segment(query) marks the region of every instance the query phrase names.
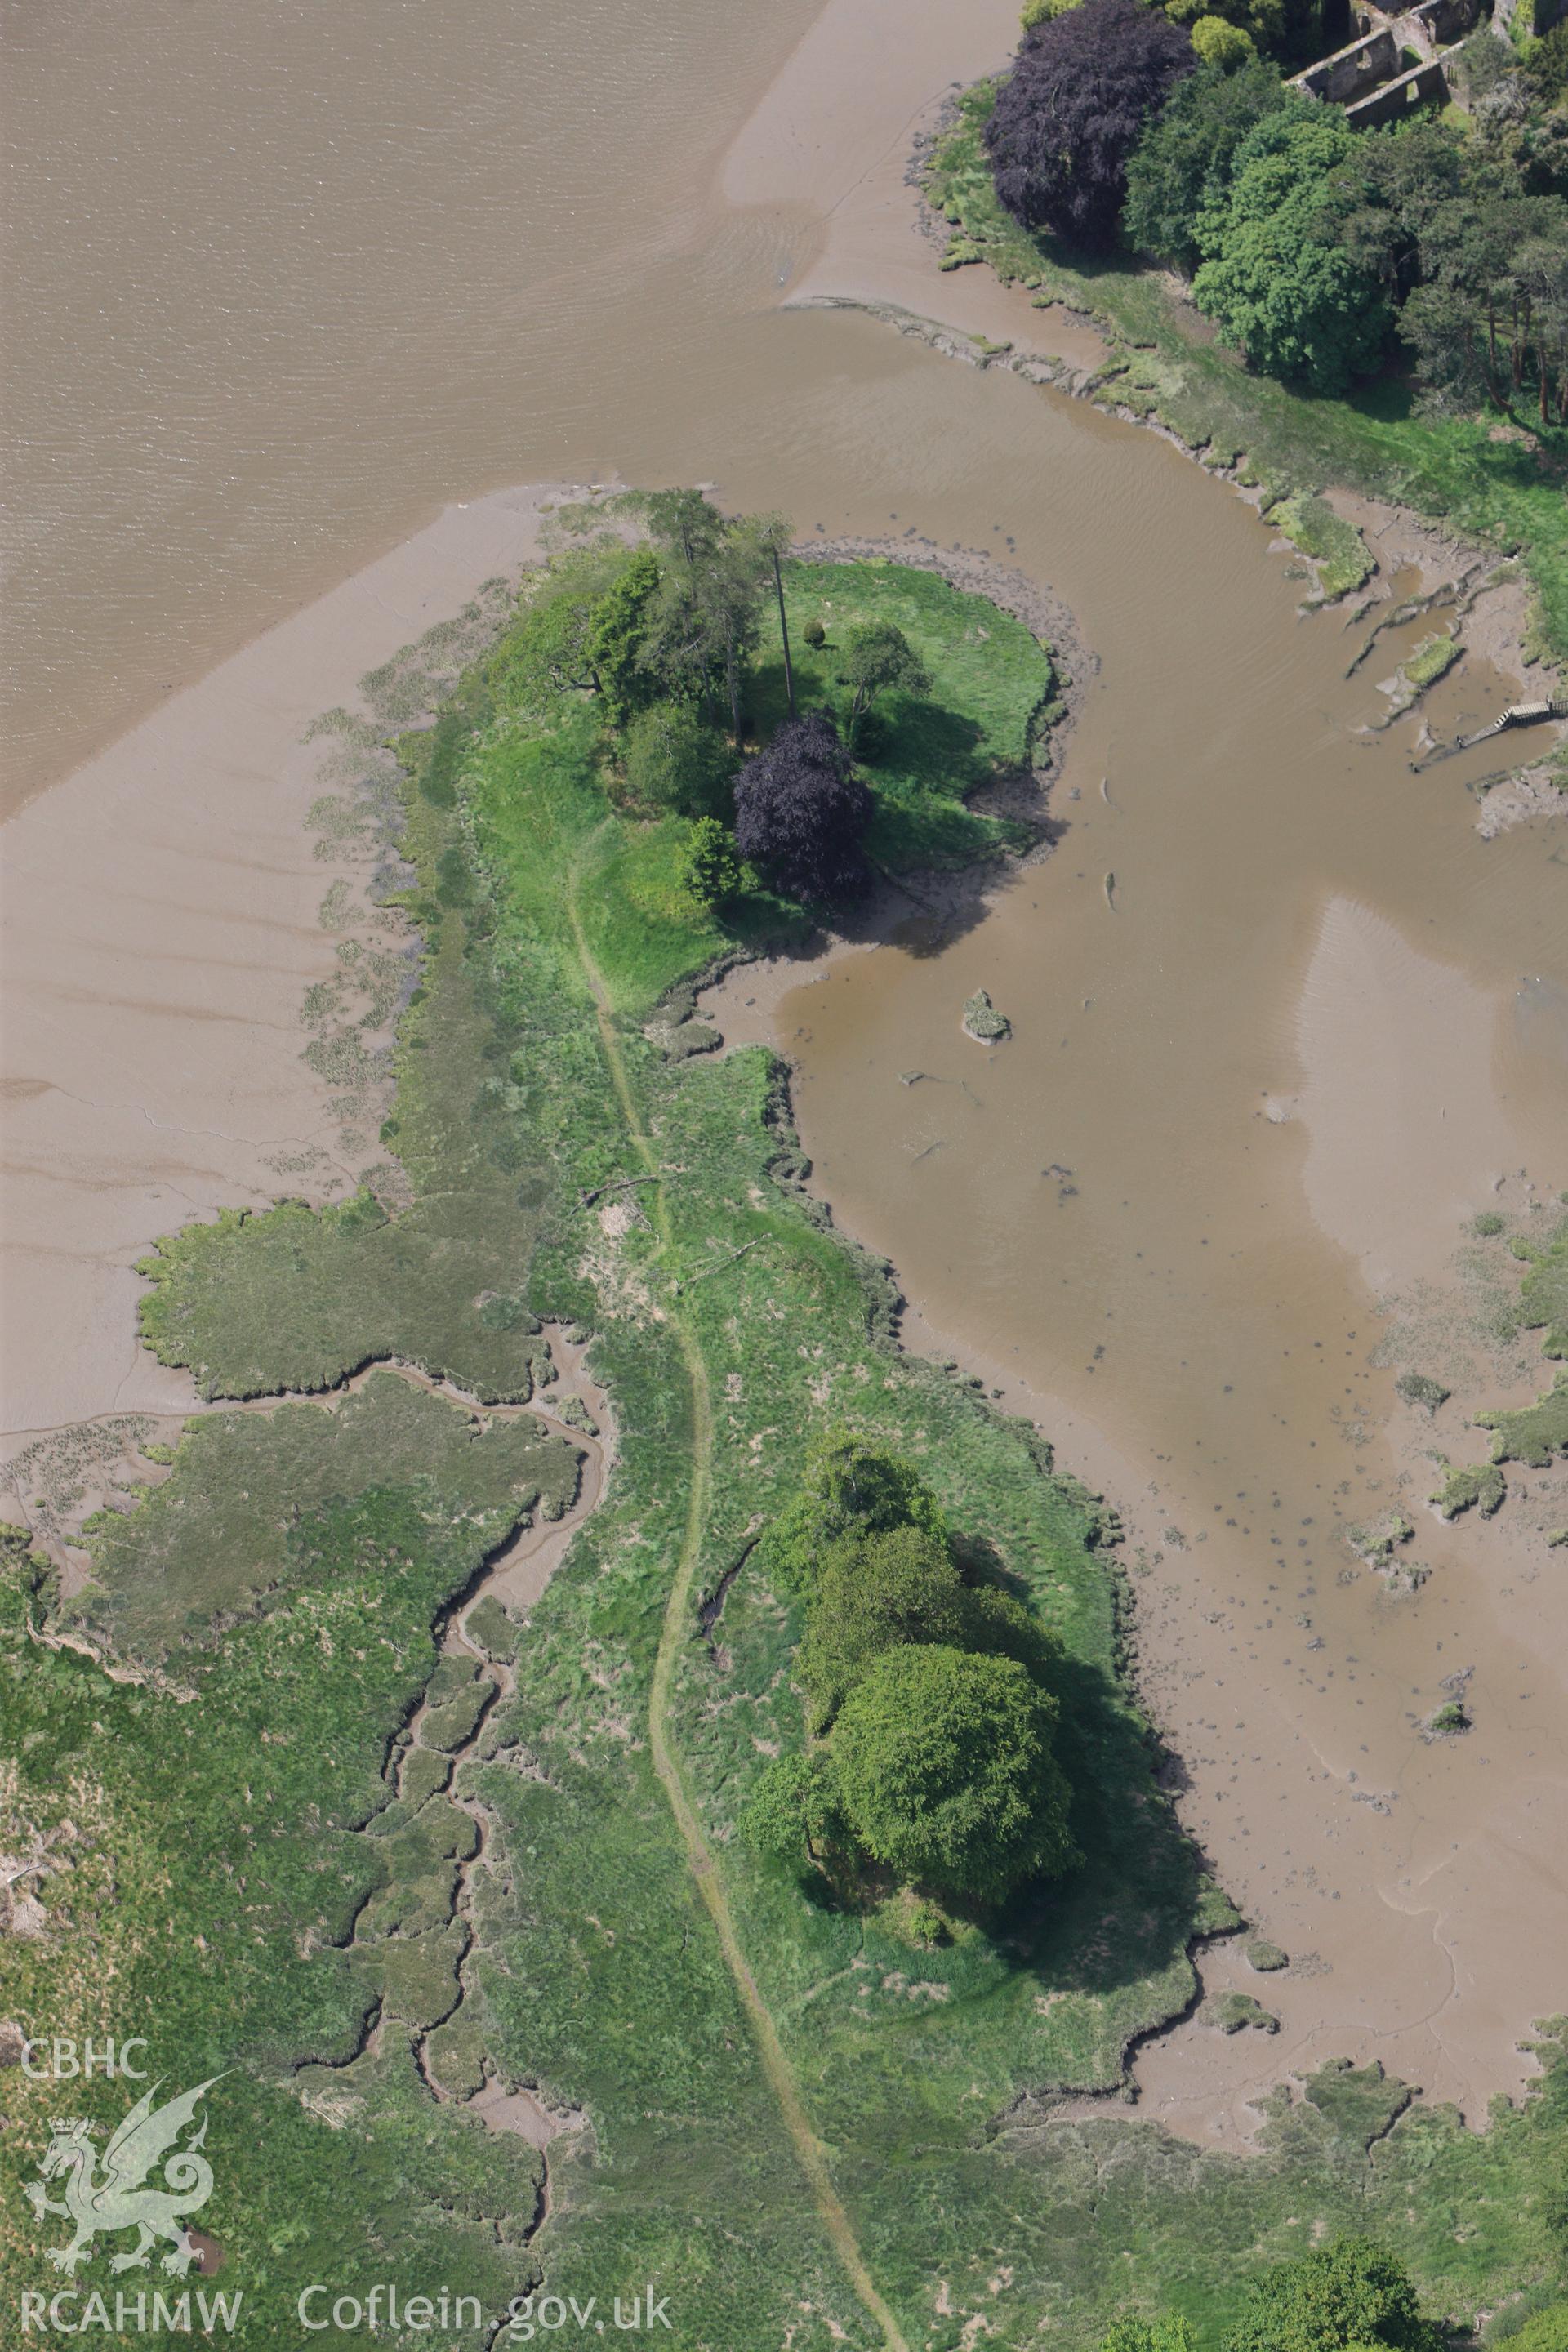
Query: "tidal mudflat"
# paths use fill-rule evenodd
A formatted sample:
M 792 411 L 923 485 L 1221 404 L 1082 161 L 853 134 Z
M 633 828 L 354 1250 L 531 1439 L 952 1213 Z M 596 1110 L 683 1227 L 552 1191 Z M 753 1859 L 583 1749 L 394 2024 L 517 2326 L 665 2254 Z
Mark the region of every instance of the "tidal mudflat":
M 482 238 L 390 413 L 345 399 L 306 458 L 248 500 L 258 544 L 230 576 L 154 498 L 125 546 L 168 541 L 160 597 L 117 618 L 72 740 L 115 734 L 181 642 L 165 703 L 13 822 L 16 960 L 13 1501 L 72 1589 L 20 1591 L 6 1640 L 59 1677 L 61 1769 L 100 1731 L 93 1579 L 163 1630 L 114 1664 L 113 1763 L 89 1834 L 186 1885 L 146 1805 L 198 1720 L 221 1763 L 201 1833 L 243 1855 L 250 1909 L 196 1874 L 202 2045 L 270 2053 L 245 2096 L 291 2184 L 322 2163 L 350 2219 L 395 2211 L 399 2244 L 432 2276 L 453 2181 L 490 2278 L 589 2286 L 595 2264 L 671 2264 L 723 2204 L 727 2249 L 689 2292 L 706 2340 L 742 2342 L 758 2295 L 800 2346 L 1065 2327 L 1096 2342 L 1137 2233 L 1150 2285 L 1223 2317 L 1241 2269 L 1370 2215 L 1458 2313 L 1531 2263 L 1543 2100 L 1460 2126 L 1545 2079 L 1521 2044 L 1563 2001 L 1562 1464 L 1510 1456 L 1496 1513 L 1476 1412 L 1525 1407 L 1551 1376 L 1517 1302 L 1568 1182 L 1560 827 L 1480 786 L 1496 750 L 1427 759 L 1533 688 L 1519 574 L 1386 509 L 1350 508 L 1380 563 L 1364 601 L 1320 608 L 1301 551 L 1170 442 L 1028 377 L 1093 370 L 1097 330 L 974 269 L 943 274 L 910 190 L 910 144 L 947 81 L 997 63 L 1012 11 L 917 18 L 840 0 L 765 55 L 693 18 L 661 58 L 660 106 L 706 54 L 711 135 L 659 146 L 627 282 L 615 188 L 562 216 L 561 266 L 494 308 L 496 253 Z M 572 711 L 550 706 L 537 759 L 494 706 L 486 662 L 521 575 L 616 482 L 707 481 L 724 509 L 785 509 L 803 556 L 935 566 L 1050 636 L 1072 719 L 986 808 L 1037 830 L 1027 858 L 903 877 L 827 956 L 739 964 L 704 1006 L 730 1045 L 770 1043 L 792 1066 L 669 1049 L 691 983 L 730 938 L 674 890 L 671 861 Z M 800 1738 L 794 1603 L 759 1547 L 831 1418 L 855 1420 L 929 1471 L 964 1544 L 992 1548 L 1071 1656 L 1089 1873 L 1013 1947 L 899 1906 L 813 1902 L 747 1859 L 736 1826 L 754 1777 Z M 342 1494 L 297 1475 L 276 1395 L 327 1329 L 319 1388 L 369 1395 Z M 415 1324 L 455 1419 L 390 1387 L 387 1272 L 406 1234 Z M 488 236 L 525 197 L 505 110 L 468 147 Z M 459 40 L 437 97 L 437 180 L 483 110 Z M 1467 655 L 1401 715 L 1400 667 L 1463 605 Z M 279 1738 L 279 1855 L 258 1854 L 245 1759 Z M 463 490 L 485 491 L 287 619 L 279 609 Z M 135 1342 L 139 1260 L 193 1219 L 160 1267 L 154 1357 Z M 617 1446 L 606 1478 L 588 1433 L 550 1410 L 569 1373 Z M 280 2240 L 265 2182 L 224 2247 Z M 508 322 L 549 315 L 504 403 Z M 206 1511 L 218 1535 L 210 1591 L 178 1534 Z M 892 56 L 871 115 L 845 98 L 867 53 Z M 236 1477 L 270 1443 L 257 1512 L 226 1519 Z M 539 1400 L 549 1480 L 507 1452 Z M 300 1943 L 295 1864 L 332 1873 Z M 194 686 L 174 685 L 263 618 L 277 625 Z M 1508 2207 L 1501 2238 L 1448 2223 L 1476 2201 Z M 462 228 L 458 204 L 423 250 L 440 274 Z

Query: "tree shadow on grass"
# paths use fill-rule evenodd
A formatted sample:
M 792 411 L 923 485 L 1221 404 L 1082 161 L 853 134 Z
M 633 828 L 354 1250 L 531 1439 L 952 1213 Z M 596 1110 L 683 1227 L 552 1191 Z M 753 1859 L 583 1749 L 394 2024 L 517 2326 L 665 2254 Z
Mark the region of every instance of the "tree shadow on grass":
M 900 697 L 882 710 L 873 711 L 863 723 L 857 752 L 861 764 L 875 777 L 901 778 L 947 796 L 965 797 L 991 779 L 994 765 L 982 749 L 984 734 L 977 722 L 934 701 Z

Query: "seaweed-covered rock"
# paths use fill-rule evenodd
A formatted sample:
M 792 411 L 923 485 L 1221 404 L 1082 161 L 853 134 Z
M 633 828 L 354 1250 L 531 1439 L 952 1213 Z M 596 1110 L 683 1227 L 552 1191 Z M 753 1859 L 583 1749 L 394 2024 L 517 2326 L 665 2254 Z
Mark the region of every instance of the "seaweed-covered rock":
M 1472 1720 L 1462 1700 L 1457 1697 L 1446 1701 L 1426 1719 L 1422 1730 L 1429 1741 L 1462 1736 L 1472 1727 Z
M 988 1043 L 1001 1042 L 1011 1034 L 1011 1022 L 995 1008 L 987 991 L 980 987 L 970 998 L 963 1008 L 963 1027 L 965 1034 L 978 1042 Z
M 1218 1994 L 1205 2001 L 1200 2011 L 1200 2021 L 1229 2036 L 1245 2030 L 1255 2030 L 1272 2034 L 1279 2031 L 1279 2019 L 1247 1993 L 1231 1990 Z
M 1505 1498 L 1507 1488 L 1502 1471 L 1493 1463 L 1456 1467 L 1440 1456 L 1437 1465 L 1443 1475 L 1443 1483 L 1428 1497 L 1443 1519 L 1451 1520 L 1474 1506 L 1481 1517 L 1489 1517 L 1497 1512 Z
M 1347 1526 L 1344 1532 L 1349 1548 L 1367 1564 L 1379 1569 L 1388 1569 L 1392 1565 L 1396 1547 L 1409 1540 L 1415 1533 L 1413 1523 L 1398 1508 L 1390 1508 L 1367 1523 Z
M 1400 1375 L 1395 1383 L 1396 1392 L 1405 1403 L 1426 1410 L 1432 1416 L 1448 1398 L 1451 1391 L 1439 1381 L 1428 1375 L 1412 1370 Z

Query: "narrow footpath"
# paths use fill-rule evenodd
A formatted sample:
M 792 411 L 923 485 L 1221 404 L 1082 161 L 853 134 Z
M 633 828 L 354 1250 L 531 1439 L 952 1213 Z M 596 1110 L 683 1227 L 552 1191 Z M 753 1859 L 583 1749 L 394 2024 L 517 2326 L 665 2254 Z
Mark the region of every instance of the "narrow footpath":
M 668 1308 L 670 1328 L 680 1349 L 690 1396 L 692 1465 L 684 1540 L 668 1596 L 650 1686 L 649 1722 L 651 1759 L 685 1845 L 689 1866 L 705 1902 L 749 2020 L 763 2069 L 826 2228 L 859 2301 L 879 2327 L 889 2352 L 910 2352 L 906 2339 L 872 2276 L 830 2174 L 825 2147 L 814 2131 L 794 2070 L 742 1950 L 712 1852 L 688 1791 L 669 1722 L 675 1669 L 690 1620 L 691 1601 L 708 1512 L 714 1422 L 707 1368 L 696 1333 L 674 1300 Z M 662 1166 L 639 1117 L 616 1028 L 608 989 L 588 945 L 578 906 L 576 869 L 569 885 L 567 908 L 579 962 L 595 1005 L 599 1034 L 629 1139 L 651 1181 L 647 1196 L 661 1252 L 673 1259 L 675 1247 Z

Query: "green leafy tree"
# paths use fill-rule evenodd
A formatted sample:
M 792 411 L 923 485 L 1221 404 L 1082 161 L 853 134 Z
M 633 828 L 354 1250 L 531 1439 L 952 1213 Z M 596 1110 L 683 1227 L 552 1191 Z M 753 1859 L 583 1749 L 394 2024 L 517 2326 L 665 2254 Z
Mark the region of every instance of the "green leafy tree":
M 1538 418 L 1542 426 L 1568 416 L 1568 233 L 1558 231 L 1523 244 L 1515 257 L 1513 273 L 1523 315 L 1521 336 L 1529 353 L 1535 378 Z
M 810 1755 L 782 1756 L 769 1761 L 736 1823 L 741 1839 L 755 1853 L 798 1866 L 803 1864 L 820 1864 L 843 1834 L 833 1766 L 827 1755 L 819 1750 Z
M 990 1584 L 967 1585 L 963 1618 L 963 1646 L 975 1652 L 1004 1656 L 1020 1664 L 1035 1678 L 1047 1685 L 1062 1654 L 1059 1641 L 1019 1600 Z
M 679 488 L 649 494 L 643 507 L 649 532 L 656 545 L 690 567 L 715 554 L 726 533 L 725 519 L 698 489 Z
M 736 856 L 731 837 L 719 819 L 709 816 L 699 818 L 693 825 L 681 870 L 682 884 L 698 905 L 720 911 L 741 893 L 744 880 L 743 870 Z
M 660 700 L 637 715 L 625 730 L 624 756 L 628 786 L 638 803 L 691 817 L 726 816 L 732 812 L 733 757 L 721 731 L 706 721 L 690 704 Z
M 807 1591 L 823 1554 L 844 1537 L 910 1526 L 944 1544 L 948 1541 L 947 1523 L 937 1498 L 913 1466 L 891 1450 L 840 1426 L 817 1436 L 808 1450 L 800 1490 L 786 1506 L 763 1541 L 763 1562 L 772 1580 L 786 1592 Z
M 966 1582 L 945 1534 L 930 1528 L 908 1524 L 870 1533 L 857 1531 L 828 1546 L 819 1559 L 808 1593 L 806 1629 L 797 1654 L 797 1671 L 810 1698 L 813 1728 L 824 1729 L 877 1657 L 903 1643 L 934 1643 L 1015 1659 L 1038 1680 L 1047 1677 L 1059 1653 L 1052 1636 L 1016 1599 L 993 1587 Z
M 1466 144 L 1468 183 L 1474 195 L 1525 196 L 1560 194 L 1568 185 L 1568 114 L 1559 106 L 1541 102 L 1546 95 L 1532 68 L 1546 43 L 1538 44 L 1526 66 L 1513 50 L 1484 27 L 1465 43 L 1451 70 L 1470 119 Z
M 651 606 L 660 581 L 660 564 L 650 549 L 638 549 L 597 601 L 585 649 L 588 662 L 597 678 L 612 724 L 622 727 L 648 701 L 649 681 L 640 659 L 648 631 Z
M 868 1854 L 908 1880 L 982 1903 L 1000 1901 L 1027 1879 L 1061 1873 L 1079 1858 L 1067 1828 L 1068 1789 L 1052 1751 L 1057 1704 L 1016 1660 L 921 1643 L 894 1649 L 879 1659 L 848 1696 L 837 1720 L 832 1743 L 840 1801 L 849 1832 Z
M 851 748 L 856 744 L 866 716 L 879 697 L 893 693 L 915 696 L 930 693 L 931 680 L 925 667 L 903 633 L 889 621 L 875 621 L 852 626 L 846 635 L 841 679 L 852 688 L 847 733 Z
M 1236 152 L 1264 117 L 1285 110 L 1305 120 L 1318 104 L 1287 89 L 1276 66 L 1259 60 L 1229 73 L 1210 63 L 1176 86 L 1164 109 L 1153 118 L 1128 167 L 1124 230 L 1132 246 L 1192 269 L 1199 258 L 1194 226 L 1202 205 L 1223 201 Z
M 620 544 L 599 543 L 558 556 L 532 584 L 531 595 L 492 656 L 489 677 L 501 708 L 547 709 L 552 701 L 568 692 L 600 693 L 604 683 L 598 662 L 598 634 L 607 597 L 638 560 Z
M 1463 170 L 1462 142 L 1443 122 L 1419 121 L 1357 137 L 1343 162 L 1327 174 L 1317 221 L 1317 235 L 1331 238 L 1354 263 L 1376 276 L 1394 303 L 1404 300 L 1419 277 L 1422 239 L 1436 213 L 1459 194 Z
M 786 605 L 782 579 L 782 563 L 789 553 L 794 530 L 786 516 L 776 513 L 747 518 L 745 527 L 752 539 L 760 565 L 771 575 L 778 616 L 785 680 L 787 716 L 792 721 L 797 717 L 797 710 Z
M 806 1629 L 796 1657 L 797 1673 L 810 1697 L 813 1729 L 825 1728 L 877 1656 L 900 1644 L 925 1642 L 966 1648 L 968 1594 L 942 1535 L 911 1525 L 843 1537 L 821 1557 L 810 1589 Z
M 1568 250 L 1568 206 L 1561 198 L 1482 193 L 1447 201 L 1432 207 L 1420 226 L 1421 284 L 1414 290 L 1401 319 L 1401 333 L 1415 350 L 1419 378 L 1435 406 L 1466 408 L 1476 404 L 1482 390 L 1493 405 L 1505 410 L 1521 394 L 1533 365 L 1539 407 L 1546 414 L 1554 385 L 1562 404 L 1563 265 Z
M 1400 313 L 1397 331 L 1413 352 L 1416 374 L 1429 408 L 1469 413 L 1489 400 L 1500 408 L 1506 404 L 1503 390 L 1489 360 L 1486 320 L 1469 291 L 1447 278 L 1415 288 Z
M 758 634 L 763 600 L 772 581 L 772 558 L 767 540 L 774 520 L 730 521 L 695 490 L 675 490 L 650 495 L 645 509 L 650 532 L 663 553 L 658 591 L 651 604 L 639 658 L 668 693 L 698 700 L 707 715 L 726 702 L 736 747 L 743 740 L 743 683 Z
M 1199 23 L 1226 23 L 1247 35 L 1247 47 L 1236 55 L 1237 64 L 1259 51 L 1275 55 L 1285 47 L 1287 26 L 1284 0 L 1166 0 L 1164 13 L 1175 22 L 1187 26 L 1195 53 L 1204 62 L 1219 62 L 1198 39 L 1196 28 Z M 1215 37 L 1211 34 L 1205 38 L 1211 43 Z
M 1568 20 L 1556 24 L 1542 37 L 1532 44 L 1528 56 L 1526 69 L 1531 81 L 1545 100 L 1557 100 L 1568 94 Z
M 1203 16 L 1193 21 L 1190 29 L 1194 56 L 1204 64 L 1216 67 L 1228 76 L 1257 58 L 1258 48 L 1251 32 L 1219 16 Z
M 1346 2236 L 1273 2268 L 1255 2285 L 1244 2312 L 1226 2340 L 1225 2352 L 1349 2352 L 1349 2347 L 1386 2347 L 1396 2352 L 1442 2352 L 1443 2332 L 1421 2315 L 1415 2290 L 1402 2264 L 1387 2248 L 1364 2236 Z
M 1329 175 L 1348 159 L 1357 138 L 1338 110 L 1320 106 L 1310 121 L 1287 112 L 1266 115 L 1235 152 L 1231 183 L 1222 200 L 1205 202 L 1198 215 L 1195 238 L 1205 258 L 1194 279 L 1194 299 L 1258 369 L 1325 393 L 1337 393 L 1378 363 L 1393 322 L 1393 310 L 1384 288 L 1321 227 Z

